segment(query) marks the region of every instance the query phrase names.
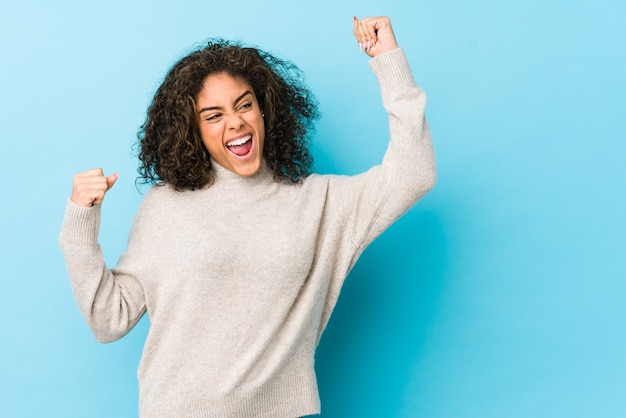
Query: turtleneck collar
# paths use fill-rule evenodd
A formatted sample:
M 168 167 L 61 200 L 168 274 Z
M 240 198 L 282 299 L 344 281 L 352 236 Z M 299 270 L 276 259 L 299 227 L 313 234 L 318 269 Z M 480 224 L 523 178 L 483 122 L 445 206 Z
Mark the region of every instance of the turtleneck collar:
M 211 158 L 212 167 L 215 174 L 215 182 L 211 187 L 215 186 L 222 187 L 224 186 L 229 187 L 254 187 L 258 185 L 266 185 L 274 182 L 274 178 L 273 173 L 264 158 L 258 171 L 258 172 L 250 176 L 243 176 L 223 167 Z

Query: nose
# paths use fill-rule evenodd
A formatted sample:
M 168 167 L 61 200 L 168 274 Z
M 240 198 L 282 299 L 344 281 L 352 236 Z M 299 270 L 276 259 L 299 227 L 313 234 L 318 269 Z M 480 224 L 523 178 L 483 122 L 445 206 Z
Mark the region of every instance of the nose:
M 233 130 L 238 130 L 243 126 L 245 122 L 244 121 L 238 113 L 234 112 L 231 114 L 227 115 L 226 119 L 227 127 L 228 129 Z

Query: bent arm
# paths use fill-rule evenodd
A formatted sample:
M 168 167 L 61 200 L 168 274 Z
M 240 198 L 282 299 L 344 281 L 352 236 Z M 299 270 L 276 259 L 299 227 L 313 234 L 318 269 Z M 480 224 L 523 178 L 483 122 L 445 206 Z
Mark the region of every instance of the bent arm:
M 380 55 L 370 61 L 370 66 L 378 79 L 384 108 L 388 112 L 390 141 L 381 165 L 373 170 L 375 175 L 382 181 L 380 193 L 388 198 L 384 200 L 382 211 L 390 220 L 395 220 L 433 188 L 436 180 L 436 167 L 434 151 L 430 133 L 425 116 L 426 95 L 415 83 L 403 49 L 396 49 Z
M 145 311 L 145 299 L 143 289 L 130 268 L 110 270 L 106 266 L 101 248 L 98 243 L 98 237 L 100 221 L 100 206 L 96 205 L 89 208 L 81 207 L 68 200 L 59 242 L 63 253 L 74 294 L 82 314 L 98 341 L 103 342 L 115 341 L 127 334 L 139 320 Z
M 429 191 L 433 188 L 436 178 L 435 158 L 430 134 L 425 117 L 426 95 L 415 83 L 403 50 L 398 48 L 378 55 L 370 60 L 370 66 L 379 81 L 383 104 L 389 116 L 389 143 L 382 163 L 359 175 L 347 178 L 339 177 L 330 182 L 334 197 L 343 202 L 342 211 L 347 218 L 352 244 L 357 250 L 356 257 L 371 242 Z

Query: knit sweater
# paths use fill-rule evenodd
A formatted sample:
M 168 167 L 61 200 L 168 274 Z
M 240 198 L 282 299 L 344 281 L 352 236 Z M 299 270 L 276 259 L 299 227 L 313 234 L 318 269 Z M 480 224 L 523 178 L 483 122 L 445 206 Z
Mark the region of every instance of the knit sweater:
M 99 342 L 115 341 L 128 333 L 147 310 L 151 322 L 139 368 L 140 416 L 145 418 L 256 417 L 293 417 L 320 413 L 320 404 L 314 369 L 314 352 L 339 295 L 343 281 L 365 247 L 431 188 L 435 179 L 434 154 L 424 116 L 425 95 L 414 83 L 403 50 L 397 49 L 374 57 L 369 63 L 379 81 L 384 106 L 389 114 L 390 141 L 382 163 L 357 176 L 322 175 L 312 174 L 297 185 L 288 181 L 276 182 L 266 162 L 254 176 L 242 177 L 214 163 L 216 181 L 211 186 L 195 191 L 178 192 L 168 185 L 153 186 L 146 194 L 134 218 L 127 246 L 116 267 L 107 269 L 99 243 L 100 207 L 83 208 L 68 201 L 60 241 L 79 308 Z

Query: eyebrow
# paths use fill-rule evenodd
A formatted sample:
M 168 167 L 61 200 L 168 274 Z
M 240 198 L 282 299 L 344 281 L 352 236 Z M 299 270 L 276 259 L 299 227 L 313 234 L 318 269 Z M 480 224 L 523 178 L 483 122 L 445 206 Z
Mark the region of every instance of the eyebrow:
M 198 115 L 206 111 L 215 110 L 219 110 L 222 108 L 218 106 L 213 106 L 211 107 L 207 107 L 203 108 L 198 111 Z M 234 103 L 238 103 L 241 100 L 247 95 L 252 94 L 251 90 L 246 90 L 245 92 L 235 99 Z

